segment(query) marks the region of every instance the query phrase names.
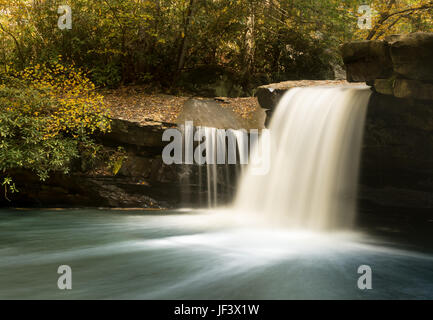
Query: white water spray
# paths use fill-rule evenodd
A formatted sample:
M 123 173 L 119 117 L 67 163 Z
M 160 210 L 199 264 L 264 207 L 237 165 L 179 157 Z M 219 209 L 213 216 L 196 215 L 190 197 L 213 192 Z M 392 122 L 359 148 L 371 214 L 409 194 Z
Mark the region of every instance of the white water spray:
M 185 156 L 184 163 L 188 165 L 197 165 L 194 161 L 203 158 L 203 163 L 198 163 L 198 182 L 200 190 L 204 189 L 207 194 L 207 208 L 217 208 L 219 204 L 218 195 L 221 191 L 221 185 L 233 184 L 236 177 L 232 177 L 229 172 L 229 165 L 238 164 L 240 168 L 248 163 L 248 152 L 249 148 L 247 131 L 241 130 L 230 130 L 218 129 L 210 127 L 194 127 L 192 122 L 187 122 L 186 125 L 181 125 L 180 129 L 182 133 L 184 142 L 184 152 Z M 190 184 L 190 178 L 191 172 L 190 168 L 184 167 L 185 172 L 181 175 L 181 183 L 188 188 Z M 194 145 L 194 139 L 199 145 Z M 228 138 L 229 134 L 233 138 Z
M 250 167 L 241 180 L 234 206 L 236 211 L 241 212 L 248 217 L 257 217 L 265 222 L 280 226 L 318 230 L 326 230 L 340 228 L 350 228 L 354 221 L 356 205 L 356 196 L 362 138 L 367 107 L 371 91 L 364 87 L 329 87 L 295 88 L 287 92 L 278 105 L 270 125 L 271 135 L 271 165 L 269 173 L 264 176 L 254 175 Z

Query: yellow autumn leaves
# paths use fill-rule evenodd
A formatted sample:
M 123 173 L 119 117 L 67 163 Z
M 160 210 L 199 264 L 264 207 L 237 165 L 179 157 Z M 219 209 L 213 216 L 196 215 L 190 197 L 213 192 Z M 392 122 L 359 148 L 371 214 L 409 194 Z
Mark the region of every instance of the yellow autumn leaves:
M 355 39 L 364 39 L 368 38 L 373 39 L 382 39 L 388 35 L 399 33 L 407 33 L 420 31 L 427 32 L 433 32 L 433 0 L 388 0 L 384 1 L 372 0 L 370 4 L 372 11 L 372 29 L 368 30 L 357 29 L 355 33 Z
M 103 96 L 96 92 L 94 84 L 88 79 L 84 73 L 73 65 L 66 65 L 56 62 L 57 63 L 36 64 L 21 71 L 17 72 L 13 72 L 13 76 L 24 82 L 28 88 L 33 89 L 44 98 L 48 98 L 49 104 L 43 103 L 39 105 L 33 105 L 31 109 L 28 104 L 17 105 L 11 100 L 11 107 L 18 108 L 20 112 L 37 117 L 44 117 L 46 121 L 44 136 L 46 139 L 54 137 L 62 133 L 69 134 L 76 138 L 83 134 L 92 134 L 96 131 L 107 132 L 110 128 L 110 124 L 105 106 L 104 107 Z

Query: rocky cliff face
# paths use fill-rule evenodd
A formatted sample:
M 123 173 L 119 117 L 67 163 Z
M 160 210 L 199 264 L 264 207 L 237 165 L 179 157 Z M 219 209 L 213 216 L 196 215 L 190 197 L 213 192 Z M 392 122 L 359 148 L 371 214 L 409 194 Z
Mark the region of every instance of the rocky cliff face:
M 41 182 L 36 175 L 27 171 L 19 171 L 12 173 L 19 192 L 9 196 L 11 203 L 1 196 L 0 206 L 27 207 L 106 207 L 148 208 L 206 207 L 208 199 L 206 175 L 206 168 L 195 165 L 165 165 L 162 159 L 162 152 L 167 143 L 162 141 L 163 132 L 169 128 L 176 128 L 178 124 L 155 122 L 140 123 L 118 119 L 112 119 L 112 132 L 105 135 L 97 137 L 98 142 L 104 146 L 104 151 L 112 151 L 121 146 L 125 151 L 127 157 L 123 162 L 118 173 L 114 175 L 110 170 L 94 171 L 84 170 L 81 163 L 74 164 L 70 175 L 54 174 L 45 182 Z M 223 128 L 242 128 L 246 123 L 227 109 L 223 109 L 213 101 L 198 101 L 192 100 L 187 103 L 181 116 L 180 123 L 184 121 L 193 121 L 196 126 L 219 126 Z M 216 173 L 218 177 L 218 202 L 223 203 L 230 200 L 235 192 L 238 167 L 221 165 L 216 167 Z M 261 119 L 253 119 L 252 126 L 258 121 L 265 121 L 261 115 Z M 223 110 L 225 117 L 218 117 Z M 227 180 L 226 175 L 232 178 Z
M 377 92 L 387 95 L 391 95 L 400 98 L 410 98 L 420 100 L 428 100 L 433 101 L 433 33 L 414 33 L 406 35 L 395 35 L 387 37 L 384 41 L 375 40 L 346 43 L 342 46 L 341 50 L 347 73 L 347 80 L 350 82 L 366 82 L 374 87 Z
M 127 158 L 123 163 L 119 172 L 115 175 L 108 171 L 95 173 L 82 170 L 80 162 L 75 164 L 71 174 L 67 175 L 59 174 L 52 174 L 48 180 L 42 183 L 35 175 L 27 171 L 18 171 L 13 174 L 19 192 L 10 196 L 11 203 L 3 199 L 0 205 L 7 206 L 66 207 L 126 207 L 157 208 L 163 206 L 169 206 L 179 201 L 178 182 L 176 168 L 164 165 L 161 156 L 163 146 L 161 137 L 164 129 L 164 124 L 143 125 L 122 120 L 112 120 L 112 133 L 97 138 L 107 151 L 122 146 L 126 152 Z
M 365 201 L 388 207 L 424 208 L 433 208 L 433 102 L 410 99 L 402 99 L 378 93 L 373 93 L 369 104 L 363 146 L 360 198 Z
M 433 33 L 414 33 L 405 35 L 391 35 L 383 41 L 374 40 L 348 43 L 342 46 L 341 51 L 346 68 L 348 82 L 367 82 L 375 92 L 372 96 L 369 107 L 364 145 L 361 198 L 383 205 L 400 207 L 433 208 Z

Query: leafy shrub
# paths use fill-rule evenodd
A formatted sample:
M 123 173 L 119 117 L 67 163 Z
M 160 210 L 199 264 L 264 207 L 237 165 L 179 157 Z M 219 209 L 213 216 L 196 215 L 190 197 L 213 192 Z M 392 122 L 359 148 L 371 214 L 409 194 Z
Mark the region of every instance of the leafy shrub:
M 0 171 L 3 176 L 3 185 L 5 190 L 16 191 L 9 173 L 15 169 L 26 169 L 34 171 L 42 181 L 47 179 L 50 172 L 57 171 L 69 173 L 71 161 L 89 150 L 95 150 L 95 144 L 91 137 L 96 131 L 103 132 L 110 130 L 110 122 L 105 109 L 102 96 L 95 92 L 93 83 L 79 70 L 72 66 L 65 66 L 59 63 L 53 64 L 35 65 L 18 72 L 13 71 L 0 75 Z
M 122 78 L 121 72 L 121 68 L 117 65 L 113 63 L 111 63 L 104 65 L 96 65 L 90 70 L 90 74 L 93 81 L 98 87 L 105 87 L 114 88 L 120 85 Z

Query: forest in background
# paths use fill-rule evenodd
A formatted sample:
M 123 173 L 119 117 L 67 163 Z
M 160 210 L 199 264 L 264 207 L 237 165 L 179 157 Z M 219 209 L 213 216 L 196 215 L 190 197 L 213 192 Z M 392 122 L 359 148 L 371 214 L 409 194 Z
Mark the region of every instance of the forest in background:
M 129 84 L 143 84 L 168 90 L 179 87 L 193 90 L 196 83 L 220 80 L 234 82 L 236 95 L 251 94 L 254 87 L 261 84 L 286 80 L 305 79 L 333 79 L 335 66 L 341 65 L 338 47 L 343 43 L 351 40 L 376 39 L 394 33 L 421 31 L 433 31 L 433 0 L 389 0 L 383 1 L 345 0 L 128 0 L 0 0 L 0 68 L 6 72 L 9 65 L 18 70 L 36 64 L 63 62 L 81 67 L 97 87 L 116 87 Z M 59 18 L 58 7 L 62 5 L 69 5 L 72 10 L 72 28 L 61 30 L 57 27 Z M 359 6 L 368 4 L 372 9 L 372 29 L 360 29 L 357 21 L 367 13 L 359 10 Z

